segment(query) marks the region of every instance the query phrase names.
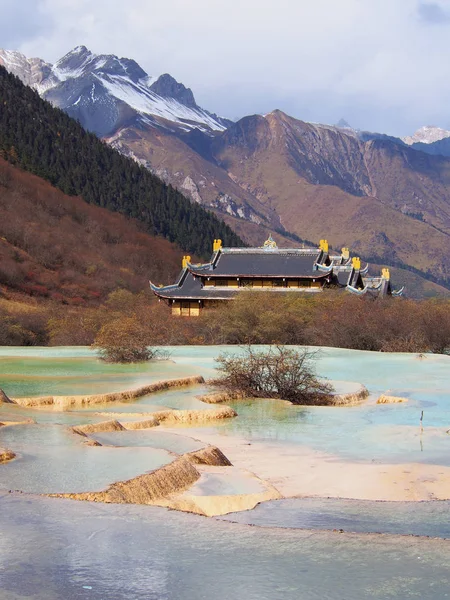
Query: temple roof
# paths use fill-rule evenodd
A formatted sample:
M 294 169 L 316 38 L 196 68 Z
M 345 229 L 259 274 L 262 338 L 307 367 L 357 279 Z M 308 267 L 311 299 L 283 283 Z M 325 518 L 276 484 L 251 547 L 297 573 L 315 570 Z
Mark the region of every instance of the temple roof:
M 325 271 L 319 271 L 316 265 L 322 261 L 324 254 L 321 250 L 295 249 L 270 249 L 223 249 L 216 254 L 211 262 L 205 265 L 198 265 L 188 264 L 189 270 L 195 275 L 201 277 L 246 277 L 250 278 L 267 277 L 284 277 L 321 278 L 327 276 L 329 269 Z
M 236 294 L 236 290 L 231 289 L 216 289 L 208 287 L 204 287 L 200 279 L 196 278 L 190 273 L 188 269 L 184 269 L 176 285 L 160 287 L 150 283 L 151 288 L 154 293 L 161 298 L 194 300 L 209 299 L 219 300 L 232 298 Z
M 262 248 L 229 248 L 215 247 L 210 262 L 203 264 L 192 264 L 189 257 L 184 257 L 182 270 L 174 285 L 160 287 L 150 284 L 152 290 L 159 298 L 185 300 L 227 300 L 233 298 L 241 290 L 246 288 L 246 279 L 275 279 L 281 283 L 280 279 L 295 279 L 326 280 L 329 284 L 338 286 L 358 295 L 366 294 L 379 296 L 390 295 L 400 295 L 404 289 L 394 292 L 391 287 L 388 269 L 383 269 L 382 277 L 366 277 L 368 266 L 361 268 L 359 259 L 350 260 L 342 255 L 330 255 L 327 248 L 311 249 L 280 249 L 271 240 Z M 280 287 L 270 288 L 275 292 L 318 291 L 311 287 L 288 288 L 286 282 Z M 227 279 L 240 280 L 236 287 L 227 287 Z M 209 279 L 216 280 L 214 285 L 206 285 Z M 224 286 L 218 285 L 222 278 Z

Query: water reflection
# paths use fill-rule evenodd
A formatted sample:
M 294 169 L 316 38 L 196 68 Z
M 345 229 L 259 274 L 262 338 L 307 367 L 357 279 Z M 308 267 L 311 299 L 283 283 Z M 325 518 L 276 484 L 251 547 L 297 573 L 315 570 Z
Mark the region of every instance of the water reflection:
M 257 528 L 215 521 L 146 506 L 100 505 L 39 498 L 35 499 L 5 495 L 0 500 L 0 599 L 8 600 L 26 597 L 32 600 L 75 600 L 87 598 L 115 600 L 198 600 L 202 598 L 213 600 L 354 600 L 378 598 L 442 600 L 450 595 L 450 544 L 446 541 L 385 536 L 365 536 Z
M 233 513 L 220 518 L 225 520 L 264 527 L 275 527 L 309 529 L 342 529 L 347 532 L 366 533 L 383 533 L 450 538 L 450 523 L 448 517 L 450 509 L 450 501 L 416 502 L 379 502 L 355 500 L 316 498 L 295 498 L 268 502 L 258 505 L 254 510 L 238 513 Z
M 145 472 L 153 470 L 171 462 L 174 458 L 168 451 L 147 447 L 142 448 L 136 447 L 96 447 L 86 446 L 82 437 L 72 433 L 61 425 L 20 425 L 0 429 L 0 445 L 14 451 L 17 456 L 16 460 L 0 465 L 0 489 L 8 489 L 19 490 L 30 493 L 67 493 L 105 490 L 112 482 L 130 479 Z

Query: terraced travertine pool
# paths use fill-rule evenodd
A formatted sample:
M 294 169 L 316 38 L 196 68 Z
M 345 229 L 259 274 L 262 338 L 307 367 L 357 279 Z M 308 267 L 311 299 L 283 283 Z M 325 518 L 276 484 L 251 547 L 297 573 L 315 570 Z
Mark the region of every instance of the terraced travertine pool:
M 212 598 L 319 598 L 323 599 L 398 598 L 442 599 L 450 596 L 450 540 L 404 537 L 410 535 L 448 538 L 448 501 L 382 502 L 362 500 L 366 486 L 369 498 L 376 497 L 377 485 L 396 497 L 395 485 L 402 488 L 397 497 L 444 497 L 450 478 L 450 356 L 383 354 L 323 348 L 316 362 L 319 374 L 337 383 L 343 392 L 363 383 L 371 392 L 368 401 L 357 407 L 297 407 L 276 399 L 232 402 L 238 417 L 178 427 L 94 432 L 86 440 L 68 427 L 104 421 L 110 416 L 125 424 L 165 410 L 205 410 L 213 408 L 196 398 L 208 389 L 202 385 L 163 391 L 133 401 L 59 411 L 0 404 L 0 422 L 33 419 L 32 423 L 0 428 L 0 446 L 16 452 L 16 459 L 0 465 L 0 598 L 84 598 Z M 95 394 L 136 388 L 154 381 L 200 374 L 209 379 L 215 372 L 214 358 L 221 352 L 240 352 L 239 348 L 221 347 L 172 347 L 170 360 L 136 365 L 106 365 L 88 348 L 0 348 L 0 386 L 11 398 L 23 396 Z M 235 458 L 233 469 L 201 467 L 201 478 L 183 493 L 191 497 L 232 498 L 260 492 L 266 481 L 283 491 L 289 489 L 289 478 L 297 469 L 299 497 L 264 502 L 252 510 L 208 520 L 152 506 L 94 504 L 34 496 L 40 494 L 97 491 L 172 463 L 178 456 L 197 451 L 212 441 Z M 342 472 L 343 480 L 331 499 L 301 491 L 326 489 L 324 477 Z M 401 404 L 376 405 L 376 399 L 382 392 L 409 399 Z M 256 480 L 250 467 L 261 465 Z M 382 536 L 361 535 L 367 532 L 389 533 Z M 341 493 L 347 489 L 355 494 L 348 499 Z M 359 533 L 332 533 L 333 529 Z

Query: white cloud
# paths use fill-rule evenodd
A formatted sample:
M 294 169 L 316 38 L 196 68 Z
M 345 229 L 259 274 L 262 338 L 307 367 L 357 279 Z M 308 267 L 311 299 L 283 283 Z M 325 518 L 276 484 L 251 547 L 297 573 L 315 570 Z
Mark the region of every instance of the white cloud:
M 209 109 L 232 117 L 279 108 L 297 117 L 319 121 L 334 121 L 343 116 L 356 126 L 368 129 L 382 129 L 393 134 L 404 134 L 423 124 L 434 123 L 450 128 L 450 79 L 447 75 L 450 1 L 382 0 L 230 0 L 159 0 L 44 0 L 29 3 L 24 12 L 24 2 L 0 0 L 0 10 L 9 5 L 9 16 L 15 21 L 15 38 L 6 37 L 9 47 L 16 46 L 25 53 L 53 61 L 77 44 L 84 44 L 97 53 L 113 53 L 135 59 L 152 75 L 168 72 L 193 89 L 198 101 Z M 37 16 L 39 26 L 30 30 L 30 24 Z M 16 16 L 21 9 L 22 21 Z

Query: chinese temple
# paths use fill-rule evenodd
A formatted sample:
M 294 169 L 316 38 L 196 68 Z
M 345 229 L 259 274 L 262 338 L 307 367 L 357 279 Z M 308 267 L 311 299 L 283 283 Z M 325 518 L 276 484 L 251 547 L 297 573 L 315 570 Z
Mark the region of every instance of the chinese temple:
M 166 286 L 157 286 L 150 282 L 151 289 L 159 298 L 167 302 L 172 308 L 172 314 L 182 316 L 198 316 L 203 308 L 225 301 L 231 300 L 243 290 L 251 290 L 268 291 L 276 293 L 290 292 L 297 293 L 320 293 L 327 288 L 339 288 L 361 296 L 368 294 L 372 296 L 401 295 L 403 289 L 394 292 L 391 286 L 389 269 L 383 268 L 379 277 L 368 277 L 368 264 L 362 267 L 360 257 L 350 257 L 349 248 L 342 248 L 340 255 L 330 250 L 327 240 L 321 240 L 318 248 L 278 248 L 271 235 L 260 248 L 224 248 L 220 240 L 214 240 L 213 252 L 209 263 L 193 264 L 190 256 L 183 256 L 181 272 L 175 284 Z

